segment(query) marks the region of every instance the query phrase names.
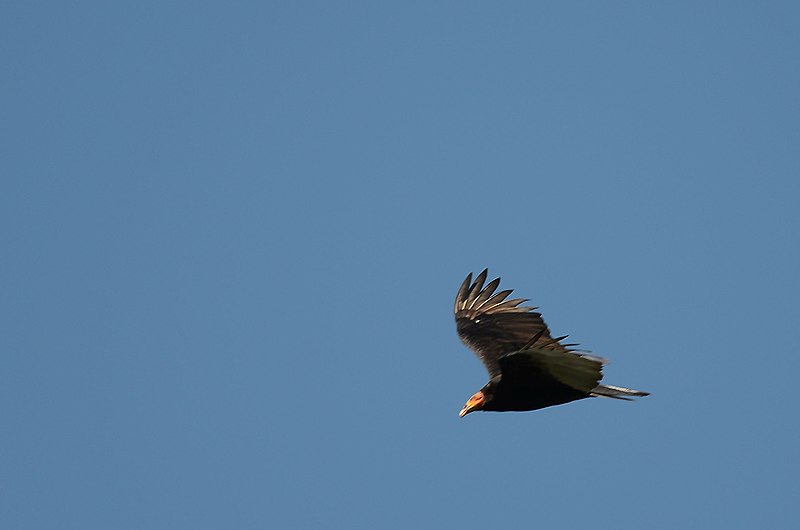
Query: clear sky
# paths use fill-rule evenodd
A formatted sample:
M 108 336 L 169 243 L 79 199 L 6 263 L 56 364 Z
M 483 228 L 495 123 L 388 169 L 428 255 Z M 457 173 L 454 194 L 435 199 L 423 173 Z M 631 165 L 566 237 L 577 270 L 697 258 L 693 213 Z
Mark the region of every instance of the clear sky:
M 707 529 L 798 528 L 800 426 L 798 413 L 800 254 L 800 3 L 790 2 L 7 2 L 0 9 L 0 55 L 3 64 L 0 174 L 0 337 L 2 436 L 0 527 L 10 529 L 243 529 L 576 528 Z M 456 415 L 467 398 L 487 381 L 482 365 L 455 337 L 452 300 L 466 273 L 484 268 L 540 307 L 552 330 L 611 360 L 604 382 L 649 390 L 654 394 L 634 404 L 596 399 L 529 413 Z

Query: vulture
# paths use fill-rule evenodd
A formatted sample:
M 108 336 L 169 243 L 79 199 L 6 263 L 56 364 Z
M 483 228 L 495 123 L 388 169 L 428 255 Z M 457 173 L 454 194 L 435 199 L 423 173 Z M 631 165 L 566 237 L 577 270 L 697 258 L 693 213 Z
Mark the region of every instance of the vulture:
M 600 384 L 605 360 L 571 348 L 577 345 L 561 343 L 566 336 L 553 338 L 537 308 L 522 305 L 527 299 L 507 299 L 513 290 L 496 291 L 500 283 L 499 277 L 484 285 L 489 269 L 484 269 L 472 282 L 472 272 L 465 279 L 457 293 L 454 309 L 457 332 L 463 343 L 477 354 L 489 373 L 489 382 L 469 399 L 460 412 L 461 417 L 475 411 L 530 411 L 592 397 L 605 397 L 625 400 L 648 395 L 650 393 L 623 387 Z

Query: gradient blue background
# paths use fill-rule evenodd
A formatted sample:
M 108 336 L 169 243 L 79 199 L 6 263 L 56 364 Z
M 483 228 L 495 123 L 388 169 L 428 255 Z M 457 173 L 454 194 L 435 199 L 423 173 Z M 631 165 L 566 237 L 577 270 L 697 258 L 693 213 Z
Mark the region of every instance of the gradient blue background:
M 430 528 L 797 528 L 800 497 L 797 407 L 800 231 L 800 5 L 795 2 L 401 2 L 144 2 L 5 2 L 0 18 L 2 120 L 0 400 L 3 426 L 0 527 L 9 529 Z M 552 329 L 611 359 L 605 382 L 650 390 L 654 395 L 634 404 L 591 399 L 534 413 L 456 416 L 464 401 L 487 380 L 481 364 L 457 341 L 451 314 L 453 297 L 465 274 L 485 268 L 540 307 Z

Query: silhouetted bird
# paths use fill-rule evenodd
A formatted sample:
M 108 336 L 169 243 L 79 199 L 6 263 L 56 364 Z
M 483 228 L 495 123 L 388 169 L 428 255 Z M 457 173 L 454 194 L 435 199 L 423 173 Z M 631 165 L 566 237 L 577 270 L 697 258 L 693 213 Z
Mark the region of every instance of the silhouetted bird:
M 646 396 L 650 393 L 626 388 L 599 384 L 605 360 L 569 348 L 576 345 L 560 343 L 566 336 L 553 338 L 536 307 L 521 306 L 527 299 L 506 299 L 513 291 L 508 289 L 494 294 L 500 283 L 499 277 L 483 286 L 488 272 L 486 268 L 472 281 L 472 273 L 466 277 L 457 294 L 454 308 L 457 331 L 462 341 L 477 354 L 489 372 L 490 381 L 469 399 L 460 413 L 461 417 L 473 411 L 528 411 L 566 403 L 589 397 L 605 397 L 628 400 L 634 396 Z

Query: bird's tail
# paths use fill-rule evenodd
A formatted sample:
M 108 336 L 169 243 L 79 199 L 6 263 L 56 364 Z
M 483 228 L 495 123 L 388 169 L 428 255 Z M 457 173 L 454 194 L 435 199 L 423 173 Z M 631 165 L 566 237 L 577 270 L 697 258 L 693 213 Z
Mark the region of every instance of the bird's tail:
M 590 394 L 591 396 L 600 397 L 605 397 L 632 401 L 631 397 L 641 397 L 648 396 L 649 392 L 642 391 L 621 387 L 606 385 L 599 385 L 594 388 Z

